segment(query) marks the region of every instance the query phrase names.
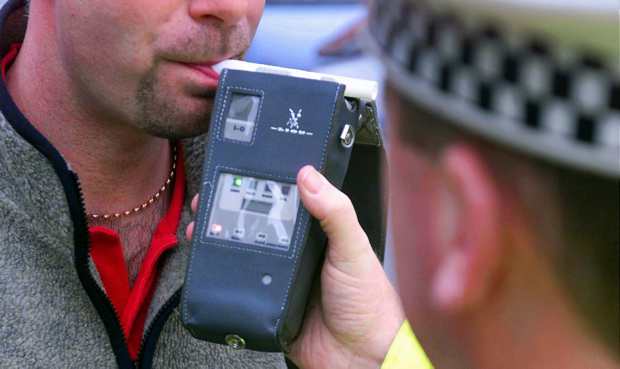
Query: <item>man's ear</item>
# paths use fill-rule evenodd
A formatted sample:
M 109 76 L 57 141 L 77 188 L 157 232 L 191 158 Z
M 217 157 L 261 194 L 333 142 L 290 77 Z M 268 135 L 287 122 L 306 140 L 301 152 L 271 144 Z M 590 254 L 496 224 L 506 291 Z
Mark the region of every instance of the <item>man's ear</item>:
M 501 203 L 500 192 L 482 157 L 472 146 L 458 143 L 446 147 L 439 160 L 439 168 L 442 174 L 445 195 L 439 199 L 439 222 L 437 238 L 441 240 L 442 245 L 436 269 L 433 276 L 432 291 L 435 306 L 441 310 L 459 313 L 474 308 L 486 298 L 498 276 L 498 269 L 502 252 L 500 210 Z

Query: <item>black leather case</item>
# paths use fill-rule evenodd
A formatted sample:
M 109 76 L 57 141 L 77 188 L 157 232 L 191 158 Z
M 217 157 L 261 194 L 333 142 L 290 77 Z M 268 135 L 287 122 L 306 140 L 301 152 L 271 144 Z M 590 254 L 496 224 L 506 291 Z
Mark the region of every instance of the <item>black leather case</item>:
M 285 351 L 299 332 L 309 294 L 322 262 L 326 239 L 317 222 L 311 218 L 306 210 L 300 205 L 290 247 L 287 251 L 260 247 L 209 237 L 206 228 L 218 176 L 223 172 L 264 178 L 294 184 L 297 172 L 305 165 L 311 164 L 351 197 L 357 209 L 360 222 L 367 232 L 379 257 L 383 256 L 385 229 L 385 214 L 382 206 L 379 178 L 383 150 L 376 122 L 374 105 L 359 101 L 345 102 L 343 85 L 328 81 L 304 80 L 287 76 L 231 70 L 224 70 L 220 80 L 203 169 L 203 182 L 192 246 L 181 303 L 182 321 L 195 338 L 225 344 L 227 335 L 235 335 L 243 338 L 245 348 L 262 351 Z M 261 97 L 252 139 L 248 142 L 233 142 L 224 137 L 223 126 L 232 94 L 245 93 Z M 304 111 L 299 125 L 306 134 L 289 134 L 284 127 L 289 117 L 289 109 Z M 357 141 L 353 147 L 347 148 L 341 142 L 341 132 L 348 123 L 356 133 Z M 268 286 L 260 282 L 263 274 L 268 274 L 274 278 Z

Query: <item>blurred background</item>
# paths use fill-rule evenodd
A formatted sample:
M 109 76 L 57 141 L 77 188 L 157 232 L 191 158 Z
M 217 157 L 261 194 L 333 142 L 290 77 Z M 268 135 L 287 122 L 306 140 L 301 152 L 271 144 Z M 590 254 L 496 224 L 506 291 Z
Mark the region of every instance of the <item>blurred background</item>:
M 359 56 L 357 45 L 352 44 L 346 45 L 340 50 L 335 50 L 334 55 L 320 55 L 321 48 L 338 36 L 349 27 L 365 18 L 366 11 L 364 4 L 357 0 L 267 0 L 264 14 L 252 47 L 246 56 L 249 60 L 272 64 L 277 64 L 292 68 L 311 69 L 339 62 L 344 58 Z
M 314 71 L 331 74 L 374 80 L 382 84 L 382 68 L 378 60 L 362 51 L 366 18 L 366 5 L 364 0 L 267 0 L 264 14 L 251 47 L 246 55 L 246 61 Z M 385 267 L 391 280 L 395 283 L 395 275 L 391 243 L 388 237 L 385 261 Z M 381 93 L 378 99 L 379 118 L 382 127 L 385 121 Z

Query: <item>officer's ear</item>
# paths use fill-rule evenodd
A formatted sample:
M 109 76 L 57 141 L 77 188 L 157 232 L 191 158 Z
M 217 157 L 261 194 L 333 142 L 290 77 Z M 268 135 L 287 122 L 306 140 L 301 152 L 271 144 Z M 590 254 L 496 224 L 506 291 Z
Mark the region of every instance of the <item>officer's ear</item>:
M 487 298 L 492 287 L 499 277 L 498 272 L 502 252 L 500 212 L 500 192 L 480 153 L 473 146 L 457 143 L 447 145 L 441 154 L 438 165 L 442 176 L 443 195 L 438 200 L 439 209 L 437 230 L 441 248 L 432 280 L 432 293 L 435 306 L 439 309 L 457 314 L 475 308 Z

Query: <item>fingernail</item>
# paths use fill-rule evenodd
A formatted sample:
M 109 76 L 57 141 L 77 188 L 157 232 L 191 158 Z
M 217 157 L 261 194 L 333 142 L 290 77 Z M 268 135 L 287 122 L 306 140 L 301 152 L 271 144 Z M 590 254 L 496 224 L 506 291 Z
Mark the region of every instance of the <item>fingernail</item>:
M 305 188 L 311 193 L 316 194 L 320 191 L 324 183 L 322 177 L 314 168 L 310 168 L 305 175 L 303 180 Z

